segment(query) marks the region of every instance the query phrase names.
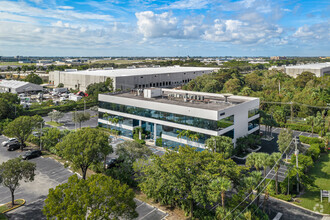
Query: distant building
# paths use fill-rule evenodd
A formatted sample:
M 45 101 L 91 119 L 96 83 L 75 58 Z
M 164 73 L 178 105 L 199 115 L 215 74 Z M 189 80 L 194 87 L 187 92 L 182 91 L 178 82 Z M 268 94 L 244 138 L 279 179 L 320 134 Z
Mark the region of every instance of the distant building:
M 49 73 L 49 79 L 50 83 L 57 86 L 58 84 L 63 83 L 64 87 L 81 90 L 85 91 L 88 85 L 95 83 L 105 82 L 110 77 L 113 81 L 113 88 L 116 89 L 125 90 L 137 88 L 160 87 L 174 87 L 182 85 L 201 75 L 213 72 L 216 68 L 196 67 L 189 67 L 171 66 L 173 67 L 140 68 L 118 69 L 89 70 L 79 71 L 75 69 L 69 69 L 65 71 L 54 71 Z
M 280 56 L 274 56 L 269 58 L 272 60 L 283 60 L 287 59 L 287 58 L 283 56 L 284 57 Z
M 314 73 L 317 77 L 321 77 L 327 74 L 330 74 L 330 62 L 327 62 L 325 63 L 308 64 L 302 65 L 290 66 L 286 66 L 285 69 L 286 74 L 291 75 L 289 76 L 296 77 L 303 72 L 307 72 L 306 71 Z
M 133 129 L 140 126 L 147 133 L 146 141 L 161 141 L 163 147 L 176 147 L 184 145 L 195 147 L 199 150 L 205 150 L 205 141 L 212 136 L 227 136 L 233 139 L 234 143 L 238 138 L 254 133 L 259 135 L 259 98 L 222 94 L 206 93 L 171 89 L 157 88 L 147 88 L 146 90 L 138 89 L 128 93 L 119 93 L 99 94 L 99 117 L 98 122 L 101 127 L 119 130 L 120 134 L 129 138 L 133 138 Z M 194 132 L 198 138 L 192 140 L 190 137 L 177 137 L 183 130 Z M 119 121 L 114 123 L 109 120 L 111 118 L 115 118 Z
M 26 93 L 36 93 L 43 90 L 43 87 L 39 85 L 27 82 L 14 80 L 3 80 L 1 81 L 0 82 L 0 93 L 6 93 L 6 92 L 15 94 Z

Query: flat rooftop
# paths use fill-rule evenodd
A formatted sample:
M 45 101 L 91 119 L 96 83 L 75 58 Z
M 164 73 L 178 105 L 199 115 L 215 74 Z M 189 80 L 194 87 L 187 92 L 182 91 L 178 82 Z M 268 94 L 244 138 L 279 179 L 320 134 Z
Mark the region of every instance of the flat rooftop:
M 83 75 L 99 76 L 112 77 L 132 76 L 149 75 L 156 74 L 160 74 L 177 73 L 184 72 L 205 71 L 212 71 L 217 69 L 218 68 L 196 67 L 188 67 L 173 66 L 169 67 L 162 67 L 140 68 L 135 68 L 129 69 L 131 68 L 123 69 L 114 69 L 94 70 L 72 71 L 59 71 L 62 73 L 72 74 Z
M 137 90 L 133 90 L 127 93 L 109 93 L 103 95 L 110 95 L 120 97 L 140 100 L 152 102 L 184 106 L 188 107 L 219 111 L 224 109 L 238 105 L 249 101 L 256 100 L 259 98 L 241 96 L 237 96 L 229 94 L 218 94 L 198 92 L 187 91 L 183 90 L 167 89 L 162 89 L 162 95 L 157 97 L 149 98 L 145 98 L 143 93 L 138 94 Z M 188 97 L 185 101 L 184 97 Z
M 322 63 L 308 64 L 303 65 L 289 66 L 284 67 L 287 69 L 321 69 L 330 67 L 330 63 L 328 62 L 324 63 Z

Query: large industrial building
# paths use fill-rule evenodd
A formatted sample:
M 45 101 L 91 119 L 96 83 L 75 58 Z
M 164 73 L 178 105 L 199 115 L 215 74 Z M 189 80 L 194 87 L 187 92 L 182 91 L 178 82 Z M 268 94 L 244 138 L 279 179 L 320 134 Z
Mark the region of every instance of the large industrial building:
M 39 85 L 27 82 L 14 80 L 4 80 L 0 81 L 0 93 L 5 93 L 7 92 L 16 94 L 25 93 L 35 93 L 39 92 L 43 90 L 43 87 Z
M 327 74 L 330 74 L 330 63 L 328 62 L 324 63 L 308 64 L 302 65 L 290 66 L 286 66 L 285 69 L 286 74 L 291 75 L 289 76 L 296 77 L 303 72 L 307 72 L 306 71 L 314 73 L 317 77 L 321 77 Z
M 105 82 L 107 78 L 111 78 L 113 81 L 113 88 L 123 90 L 138 88 L 159 87 L 173 87 L 181 85 L 188 82 L 196 77 L 204 74 L 213 72 L 216 68 L 190 67 L 171 66 L 173 67 L 136 68 L 128 69 L 114 69 L 92 70 L 79 71 L 70 69 L 65 71 L 58 71 L 50 72 L 49 77 L 50 83 L 56 86 L 61 83 L 66 87 L 85 91 L 88 85 L 95 83 Z
M 163 147 L 176 147 L 180 145 L 187 145 L 195 147 L 199 150 L 205 149 L 205 141 L 212 136 L 217 136 L 224 135 L 232 138 L 234 142 L 240 137 L 253 133 L 258 133 L 259 129 L 259 98 L 247 97 L 231 95 L 226 95 L 170 89 L 158 88 L 149 88 L 145 89 L 139 89 L 124 93 L 119 93 L 99 94 L 99 125 L 106 128 L 118 130 L 122 136 L 133 138 L 133 132 L 135 127 L 141 127 L 146 135 L 146 139 L 156 142 L 161 141 Z M 194 138 L 182 136 L 177 136 L 184 131 L 190 131 Z

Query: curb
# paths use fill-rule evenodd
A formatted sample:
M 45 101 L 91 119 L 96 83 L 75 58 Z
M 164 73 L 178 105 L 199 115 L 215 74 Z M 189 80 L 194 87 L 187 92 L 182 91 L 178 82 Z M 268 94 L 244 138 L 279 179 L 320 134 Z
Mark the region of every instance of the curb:
M 289 204 L 294 206 L 305 210 L 315 214 L 322 215 L 324 217 L 330 217 L 330 214 L 326 214 L 313 211 L 306 208 L 290 202 L 288 202 L 284 200 L 279 199 L 272 196 L 269 196 L 272 198 L 276 200 L 280 201 L 284 203 Z
M 19 199 L 24 201 L 23 202 L 22 204 L 21 204 L 6 210 L 1 213 L 6 213 L 13 210 L 18 208 L 24 205 L 26 202 L 24 199 Z

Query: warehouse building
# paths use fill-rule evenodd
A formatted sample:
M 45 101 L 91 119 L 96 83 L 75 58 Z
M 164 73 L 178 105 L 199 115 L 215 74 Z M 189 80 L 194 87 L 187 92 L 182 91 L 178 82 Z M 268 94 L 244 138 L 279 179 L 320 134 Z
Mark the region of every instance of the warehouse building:
M 65 71 L 58 71 L 50 72 L 49 79 L 51 84 L 56 86 L 61 83 L 66 87 L 85 91 L 88 85 L 95 83 L 105 82 L 110 77 L 113 81 L 113 88 L 123 90 L 138 88 L 159 87 L 175 87 L 186 83 L 195 78 L 204 74 L 213 72 L 216 68 L 190 67 L 171 66 L 173 67 L 138 68 L 124 69 L 111 69 L 78 71 L 73 69 L 69 69 Z
M 4 80 L 0 81 L 0 93 L 5 93 L 7 92 L 15 94 L 26 93 L 35 93 L 39 92 L 43 90 L 43 87 L 39 85 L 27 82 L 14 80 Z
M 240 137 L 259 132 L 259 98 L 198 92 L 160 88 L 149 88 L 145 89 L 139 89 L 124 93 L 117 93 L 99 94 L 99 117 L 98 121 L 100 126 L 119 131 L 121 135 L 129 138 L 133 138 L 134 128 L 138 127 L 142 128 L 147 139 L 155 143 L 162 143 L 162 147 L 176 147 L 182 145 L 187 145 L 198 148 L 199 151 L 205 149 L 205 141 L 212 136 L 217 136 L 224 135 L 232 138 L 234 142 Z M 184 131 L 189 131 L 194 138 L 183 136 L 179 137 L 177 136 Z
M 285 69 L 286 74 L 291 75 L 289 76 L 296 77 L 303 72 L 310 72 L 314 73 L 317 77 L 321 77 L 327 74 L 330 74 L 330 63 L 328 62 L 324 63 L 308 64 L 302 65 L 290 66 L 286 66 Z

